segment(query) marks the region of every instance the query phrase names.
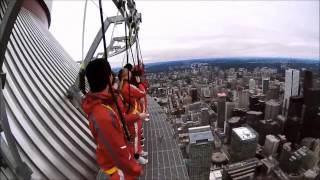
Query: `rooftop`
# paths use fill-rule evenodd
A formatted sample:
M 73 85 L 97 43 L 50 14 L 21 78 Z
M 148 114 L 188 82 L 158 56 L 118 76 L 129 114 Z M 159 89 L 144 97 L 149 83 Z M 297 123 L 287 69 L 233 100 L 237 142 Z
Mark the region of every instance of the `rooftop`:
M 239 136 L 241 140 L 247 140 L 256 138 L 256 134 L 254 133 L 252 129 L 250 129 L 247 127 L 238 127 L 240 128 L 235 128 L 231 130 L 234 131 L 237 135 L 238 136 Z
M 189 128 L 189 134 L 190 144 L 195 144 L 206 141 L 210 142 L 213 141 L 213 135 L 211 131 L 210 126 L 201 126 L 197 127 Z

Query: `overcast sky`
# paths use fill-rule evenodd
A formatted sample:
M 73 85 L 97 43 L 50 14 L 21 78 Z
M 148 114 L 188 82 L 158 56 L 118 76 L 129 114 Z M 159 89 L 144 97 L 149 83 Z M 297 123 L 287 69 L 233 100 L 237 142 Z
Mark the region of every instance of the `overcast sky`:
M 140 42 L 145 62 L 150 62 L 168 60 L 208 57 L 235 56 L 272 56 L 319 58 L 319 1 L 302 0 L 298 1 L 240 1 L 236 2 L 232 1 L 143 1 L 136 1 L 138 11 L 142 13 L 142 21 L 140 35 Z M 76 61 L 82 59 L 82 50 L 81 46 L 84 5 L 85 0 L 54 0 L 52 10 L 52 21 L 50 30 L 62 45 Z M 95 4 L 89 0 L 88 5 L 86 26 L 84 54 L 86 53 L 95 35 L 100 27 L 99 10 Z M 111 1 L 103 1 L 105 16 L 112 16 L 117 14 L 117 10 Z M 111 59 L 112 65 L 121 65 L 123 54 Z M 124 26 L 115 27 L 114 36 L 124 35 Z M 110 42 L 110 36 L 112 29 L 112 25 L 107 34 L 107 41 Z

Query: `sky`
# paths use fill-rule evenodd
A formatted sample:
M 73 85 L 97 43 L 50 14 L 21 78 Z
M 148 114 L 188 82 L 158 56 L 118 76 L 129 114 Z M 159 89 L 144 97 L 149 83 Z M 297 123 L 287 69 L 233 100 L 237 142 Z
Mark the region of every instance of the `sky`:
M 144 62 L 155 62 L 171 60 L 216 57 L 241 57 L 245 56 L 278 57 L 289 57 L 320 58 L 319 27 L 319 0 L 304 0 L 286 1 L 282 0 L 268 1 L 220 1 L 216 0 L 208 1 L 182 0 L 174 1 L 136 0 L 137 10 L 142 13 L 142 21 L 139 34 L 140 42 Z M 85 0 L 54 0 L 52 8 L 52 18 L 50 31 L 73 58 L 78 61 L 82 59 L 82 33 L 83 19 Z M 97 7 L 98 1 L 88 0 L 83 54 L 85 55 L 100 27 L 99 11 Z M 117 10 L 112 1 L 106 0 L 103 4 L 105 16 L 113 16 L 117 14 Z M 120 25 L 116 27 L 111 26 L 107 33 L 107 42 L 109 42 L 114 28 L 114 37 L 124 35 L 124 27 Z M 123 63 L 124 53 L 109 59 L 112 65 L 119 66 Z M 102 52 L 101 45 L 97 51 Z

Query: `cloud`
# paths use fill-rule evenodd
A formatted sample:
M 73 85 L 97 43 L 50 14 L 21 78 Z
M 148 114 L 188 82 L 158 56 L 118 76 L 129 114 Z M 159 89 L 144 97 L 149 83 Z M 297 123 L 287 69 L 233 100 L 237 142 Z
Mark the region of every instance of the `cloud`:
M 232 1 L 147 1 L 137 1 L 137 8 L 142 14 L 142 20 L 140 36 L 141 46 L 145 61 L 158 61 L 172 59 L 183 59 L 216 56 L 283 56 L 314 57 L 319 58 L 319 1 L 242 1 L 238 2 Z M 75 59 L 81 59 L 81 39 L 83 4 L 78 2 L 78 8 L 73 11 L 74 16 L 80 17 L 77 21 L 72 24 L 73 28 L 73 32 L 61 31 L 61 25 L 64 29 L 68 28 L 68 7 L 63 5 L 64 2 L 59 1 L 59 3 L 54 2 L 53 6 L 59 8 L 59 13 L 56 11 L 52 13 L 53 19 L 51 30 L 56 37 Z M 87 50 L 99 26 L 99 21 L 93 17 L 97 17 L 97 11 L 96 7 L 92 7 L 87 10 L 89 15 L 87 20 L 88 24 L 86 28 L 86 48 Z M 109 16 L 116 14 L 115 8 L 112 3 L 106 3 L 106 8 Z M 118 65 L 122 63 L 123 55 L 120 55 L 111 59 L 113 64 Z M 117 35 L 123 34 L 123 28 L 120 27 L 116 29 Z

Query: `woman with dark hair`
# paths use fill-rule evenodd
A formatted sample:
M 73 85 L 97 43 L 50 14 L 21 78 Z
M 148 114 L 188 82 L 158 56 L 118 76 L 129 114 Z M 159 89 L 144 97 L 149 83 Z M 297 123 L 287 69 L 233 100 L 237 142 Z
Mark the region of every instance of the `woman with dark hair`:
M 145 92 L 141 90 L 129 82 L 129 79 L 133 78 L 131 72 L 127 69 L 125 68 L 120 70 L 118 75 L 119 81 L 119 83 L 118 90 L 122 97 L 127 109 L 128 114 L 134 114 L 139 113 L 145 116 L 143 117 L 145 118 L 141 118 L 136 121 L 128 122 L 127 124 L 129 131 L 132 136 L 133 146 L 134 157 L 137 159 L 140 164 L 145 164 L 149 161 L 141 156 L 142 149 L 140 139 L 140 134 L 141 132 L 139 126 L 140 122 L 142 125 L 142 120 L 148 117 L 148 114 L 145 113 L 141 111 L 140 106 L 138 102 L 138 100 L 144 97 L 145 96 Z

